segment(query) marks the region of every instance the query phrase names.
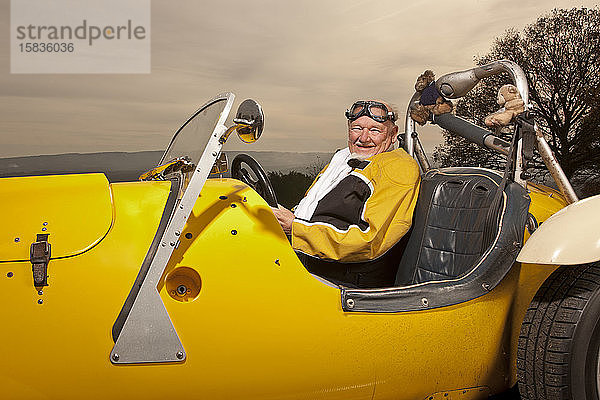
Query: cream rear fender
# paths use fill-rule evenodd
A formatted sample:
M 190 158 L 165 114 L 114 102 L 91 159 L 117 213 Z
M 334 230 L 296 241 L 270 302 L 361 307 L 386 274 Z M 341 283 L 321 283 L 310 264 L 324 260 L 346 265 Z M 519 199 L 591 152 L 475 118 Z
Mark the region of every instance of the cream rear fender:
M 524 263 L 539 264 L 567 265 L 584 264 L 600 260 L 600 194 L 573 203 L 554 214 L 543 223 L 529 238 L 518 255 L 517 261 Z

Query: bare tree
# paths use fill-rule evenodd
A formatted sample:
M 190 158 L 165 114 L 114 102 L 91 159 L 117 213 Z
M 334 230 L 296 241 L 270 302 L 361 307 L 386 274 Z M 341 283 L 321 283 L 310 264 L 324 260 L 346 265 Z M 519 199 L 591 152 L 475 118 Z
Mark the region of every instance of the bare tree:
M 529 101 L 533 104 L 536 120 L 568 177 L 577 184 L 580 193 L 584 195 L 600 192 L 600 81 L 600 13 L 598 9 L 574 8 L 569 10 L 557 9 L 543 16 L 520 32 L 511 29 L 495 40 L 489 53 L 474 59 L 478 66 L 499 59 L 509 59 L 520 65 L 525 71 L 530 89 Z M 476 149 L 472 146 L 464 147 L 464 142 L 448 132 L 444 132 L 445 142 L 434 151 L 434 159 L 442 165 L 477 164 L 497 169 L 503 165 L 500 157 L 486 150 Z M 484 117 L 499 108 L 495 101 L 498 88 L 505 83 L 510 83 L 507 76 L 499 76 L 482 83 L 457 103 L 457 114 L 482 125 Z M 510 135 L 510 129 L 501 131 L 501 136 Z

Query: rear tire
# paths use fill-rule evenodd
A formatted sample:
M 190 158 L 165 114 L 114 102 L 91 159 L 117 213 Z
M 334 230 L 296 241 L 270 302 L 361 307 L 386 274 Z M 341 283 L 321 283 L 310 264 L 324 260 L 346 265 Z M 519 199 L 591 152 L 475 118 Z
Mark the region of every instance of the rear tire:
M 598 400 L 599 396 L 600 322 L 600 266 L 596 263 L 576 266 L 564 266 L 554 271 L 537 292 L 527 311 L 522 325 L 518 344 L 517 363 L 517 375 L 520 394 L 523 400 L 553 399 Z

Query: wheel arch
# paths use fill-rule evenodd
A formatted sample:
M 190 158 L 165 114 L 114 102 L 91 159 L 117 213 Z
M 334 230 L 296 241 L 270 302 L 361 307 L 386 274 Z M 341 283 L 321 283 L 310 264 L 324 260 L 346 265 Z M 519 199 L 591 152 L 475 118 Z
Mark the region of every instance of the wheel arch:
M 591 263 L 600 260 L 600 207 L 600 195 L 581 200 L 562 209 L 546 220 L 529 238 L 518 255 L 517 261 L 524 263 L 534 264 L 572 265 Z

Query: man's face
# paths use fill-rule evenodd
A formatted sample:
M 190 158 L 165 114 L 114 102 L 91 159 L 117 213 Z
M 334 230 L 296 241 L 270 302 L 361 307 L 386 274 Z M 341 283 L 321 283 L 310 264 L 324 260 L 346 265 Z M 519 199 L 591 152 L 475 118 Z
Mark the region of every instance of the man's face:
M 350 152 L 363 158 L 367 158 L 385 151 L 396 141 L 398 127 L 389 120 L 382 123 L 376 121 L 365 115 L 357 119 L 348 123 L 348 145 Z

